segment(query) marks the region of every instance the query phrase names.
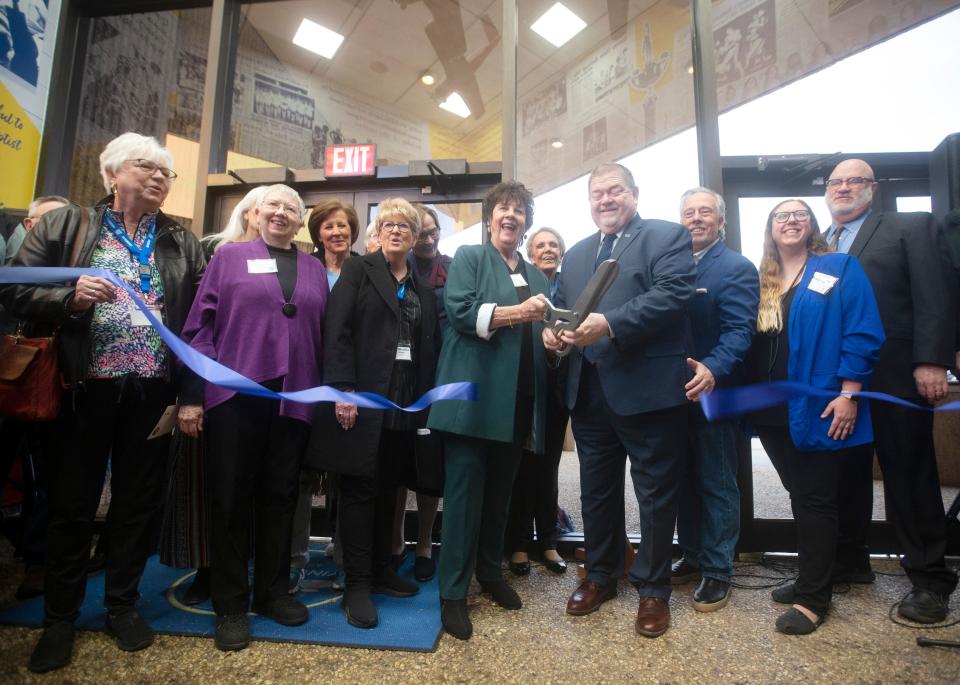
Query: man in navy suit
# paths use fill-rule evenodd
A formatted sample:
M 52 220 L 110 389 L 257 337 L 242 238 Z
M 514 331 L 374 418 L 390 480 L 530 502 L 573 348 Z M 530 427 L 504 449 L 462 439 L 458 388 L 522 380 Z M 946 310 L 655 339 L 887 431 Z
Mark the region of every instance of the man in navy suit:
M 568 600 L 567 613 L 578 616 L 590 613 L 615 596 L 624 565 L 624 463 L 629 454 L 633 484 L 639 506 L 642 539 L 629 576 L 640 597 L 635 629 L 641 636 L 656 637 L 668 630 L 672 540 L 679 490 L 687 448 L 688 410 L 684 387 L 691 377 L 686 361 L 689 355 L 686 307 L 693 295 L 696 273 L 689 234 L 681 225 L 666 221 L 641 219 L 637 212 L 638 189 L 629 170 L 619 164 L 603 164 L 593 171 L 588 182 L 591 214 L 600 231 L 574 245 L 564 258 L 555 300 L 557 307 L 571 308 L 601 262 L 611 257 L 619 262 L 619 274 L 596 308 L 574 332 L 544 330 L 544 345 L 550 350 L 572 345 L 564 400 L 571 413 L 580 462 L 581 496 L 586 546 L 586 578 Z
M 757 270 L 750 261 L 724 245 L 725 202 L 720 194 L 698 186 L 681 195 L 681 221 L 691 234 L 693 255 L 697 265 L 696 293 L 689 309 L 694 345 L 693 358 L 686 360 L 695 376 L 685 387 L 688 399 L 694 402 L 717 386 L 731 386 L 743 383 L 742 363 L 750 347 L 756 325 L 759 296 L 759 280 Z M 691 457 L 682 483 L 677 524 L 679 543 L 684 555 L 672 567 L 672 580 L 675 584 L 701 574 L 701 581 L 693 596 L 694 609 L 702 612 L 715 611 L 725 606 L 729 598 L 735 546 L 739 535 L 739 493 L 737 485 L 736 423 L 732 421 L 708 423 L 698 405 L 691 405 Z

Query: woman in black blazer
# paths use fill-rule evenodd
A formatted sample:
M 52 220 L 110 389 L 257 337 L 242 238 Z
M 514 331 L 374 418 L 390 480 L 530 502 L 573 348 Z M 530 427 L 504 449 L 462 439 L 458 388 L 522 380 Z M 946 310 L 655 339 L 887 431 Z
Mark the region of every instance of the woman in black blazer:
M 386 397 L 402 407 L 408 405 L 433 386 L 439 345 L 436 301 L 432 288 L 409 266 L 407 255 L 420 230 L 419 213 L 403 198 L 381 202 L 376 222 L 382 250 L 346 261 L 328 302 L 325 327 L 324 383 L 343 390 L 373 392 Z M 307 459 L 311 467 L 340 474 L 339 523 L 347 585 L 342 604 L 349 624 L 369 629 L 379 622 L 371 597 L 372 592 L 406 597 L 417 593 L 418 584 L 399 577 L 390 564 L 394 498 L 403 478 L 404 466 L 412 460 L 416 430 L 425 425 L 426 415 L 358 408 L 348 403 L 319 404 Z

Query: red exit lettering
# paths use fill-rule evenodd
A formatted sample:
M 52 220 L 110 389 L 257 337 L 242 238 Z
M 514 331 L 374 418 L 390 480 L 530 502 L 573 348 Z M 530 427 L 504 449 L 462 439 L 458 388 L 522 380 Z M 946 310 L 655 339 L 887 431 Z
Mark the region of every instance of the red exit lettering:
M 325 172 L 326 177 L 361 175 L 373 175 L 375 171 L 376 149 L 375 144 L 361 144 L 357 145 L 331 145 L 326 147 Z

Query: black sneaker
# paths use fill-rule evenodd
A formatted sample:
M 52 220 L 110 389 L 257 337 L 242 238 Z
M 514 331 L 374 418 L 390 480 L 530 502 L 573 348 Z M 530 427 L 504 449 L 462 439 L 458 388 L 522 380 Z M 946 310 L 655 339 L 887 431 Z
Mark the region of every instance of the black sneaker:
M 303 625 L 309 618 L 309 611 L 303 603 L 288 594 L 264 603 L 254 602 L 253 611 L 260 615 L 273 620 L 279 624 L 289 626 Z
M 154 640 L 154 633 L 150 626 L 140 617 L 136 610 L 131 607 L 111 609 L 106 616 L 106 632 L 113 637 L 119 649 L 130 652 L 142 650 L 150 646 Z
M 791 582 L 774 588 L 771 592 L 771 597 L 775 602 L 783 604 L 793 604 L 795 595 L 795 583 Z
M 900 603 L 898 610 L 899 615 L 914 622 L 925 624 L 941 623 L 947 616 L 949 604 L 949 595 L 944 595 L 920 588 L 914 588 Z
M 72 622 L 60 621 L 45 627 L 43 632 L 31 655 L 28 665 L 29 670 L 35 673 L 42 673 L 62 668 L 68 665 L 71 661 L 75 635 L 75 629 Z
M 412 596 L 418 593 L 420 589 L 417 583 L 403 578 L 398 575 L 396 571 L 389 567 L 382 569 L 378 577 L 373 580 L 371 591 L 376 594 L 380 594 L 397 597 L 407 597 Z
M 359 628 L 367 629 L 375 627 L 378 623 L 378 614 L 372 601 L 369 589 L 365 587 L 353 588 L 348 587 L 345 591 L 342 599 L 341 606 L 349 624 Z
M 718 610 L 722 608 L 727 604 L 731 594 L 730 583 L 713 578 L 708 577 L 704 577 L 698 587 L 693 594 L 693 605 L 695 609 L 700 612 L 710 612 Z
M 682 556 L 678 561 L 674 562 L 671 567 L 671 584 L 684 584 L 696 579 L 700 576 L 701 571 L 699 566 L 691 562 Z
M 483 591 L 491 595 L 495 603 L 504 608 L 510 610 L 518 610 L 522 608 L 522 601 L 520 597 L 507 582 L 501 579 L 496 581 L 478 581 Z
M 442 600 L 441 621 L 443 627 L 447 633 L 456 638 L 462 640 L 468 640 L 472 635 L 472 624 L 469 617 L 465 599 L 459 600 Z
M 248 617 L 245 613 L 238 613 L 218 616 L 216 620 L 215 644 L 216 648 L 222 651 L 235 651 L 247 648 L 251 640 Z

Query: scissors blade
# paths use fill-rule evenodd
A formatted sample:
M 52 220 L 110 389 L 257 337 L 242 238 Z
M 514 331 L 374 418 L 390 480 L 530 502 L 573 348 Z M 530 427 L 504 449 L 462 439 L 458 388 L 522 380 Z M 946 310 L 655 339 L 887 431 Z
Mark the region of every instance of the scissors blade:
M 564 329 L 575 330 L 586 317 L 591 314 L 609 288 L 615 280 L 619 272 L 619 263 L 613 259 L 608 259 L 600 264 L 580 295 L 574 306 L 569 312 L 569 318 L 565 321 L 558 321 L 553 325 L 556 331 Z M 573 347 L 568 345 L 556 353 L 558 357 L 566 356 Z

